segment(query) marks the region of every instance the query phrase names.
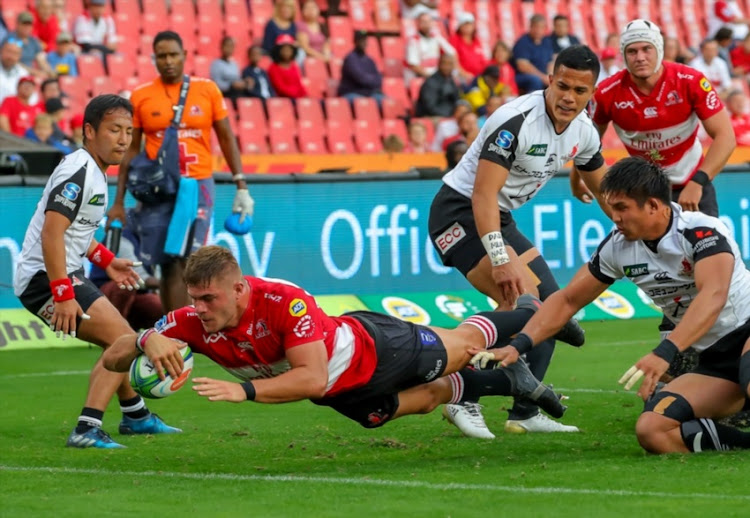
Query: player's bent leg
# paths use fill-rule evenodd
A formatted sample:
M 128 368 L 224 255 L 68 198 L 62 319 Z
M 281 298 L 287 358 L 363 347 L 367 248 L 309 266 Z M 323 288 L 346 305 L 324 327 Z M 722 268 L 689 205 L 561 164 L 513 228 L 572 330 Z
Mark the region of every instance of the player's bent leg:
M 166 312 L 172 311 L 190 304 L 190 300 L 183 279 L 185 264 L 185 260 L 177 260 L 161 265 L 162 273 L 160 288 L 160 295 L 162 300 L 162 304 Z
M 742 408 L 745 399 L 739 385 L 728 380 L 699 374 L 689 373 L 675 379 L 647 401 L 643 413 L 636 424 L 636 435 L 641 446 L 650 453 L 697 452 L 709 449 L 718 450 L 737 448 L 750 448 L 750 434 L 731 427 L 716 423 L 714 419 L 735 413 Z

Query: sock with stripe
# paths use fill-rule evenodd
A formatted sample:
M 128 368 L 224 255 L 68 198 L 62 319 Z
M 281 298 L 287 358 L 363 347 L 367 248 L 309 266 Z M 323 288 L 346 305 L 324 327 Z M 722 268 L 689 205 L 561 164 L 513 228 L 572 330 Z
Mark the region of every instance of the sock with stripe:
M 480 312 L 464 320 L 460 325 L 471 325 L 479 329 L 484 336 L 485 340 L 486 348 L 498 347 L 507 345 L 511 337 L 521 331 L 525 325 L 535 313 L 532 309 L 526 308 L 521 308 L 510 311 L 496 312 Z
M 680 430 L 683 441 L 690 451 L 695 452 L 710 450 L 750 449 L 750 433 L 744 432 L 736 428 L 716 423 L 714 420 L 702 418 L 681 423 Z
M 471 368 L 465 368 L 448 376 L 450 382 L 453 390 L 453 398 L 447 403 L 452 404 L 467 402 L 477 402 L 480 397 L 488 395 L 497 395 L 502 396 L 511 395 L 512 386 L 511 381 L 507 374 L 502 369 L 490 370 L 475 370 Z
M 151 414 L 141 396 L 137 395 L 135 397 L 127 400 L 119 400 L 120 408 L 123 415 L 133 419 L 141 419 L 147 417 Z
M 93 428 L 101 428 L 104 411 L 99 410 L 88 407 L 84 407 L 78 419 L 77 425 L 75 429 L 75 433 L 82 434 Z

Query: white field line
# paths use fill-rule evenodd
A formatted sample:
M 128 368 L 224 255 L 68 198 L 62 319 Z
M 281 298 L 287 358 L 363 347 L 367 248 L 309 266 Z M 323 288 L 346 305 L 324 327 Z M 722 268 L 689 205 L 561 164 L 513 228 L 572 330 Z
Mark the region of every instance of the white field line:
M 486 492 L 490 491 L 510 493 L 591 495 L 592 496 L 619 496 L 629 498 L 652 497 L 662 499 L 674 499 L 682 501 L 699 499 L 708 500 L 735 500 L 750 501 L 750 495 L 737 495 L 698 493 L 669 493 L 663 492 L 555 487 L 536 487 L 508 486 L 488 484 L 438 483 L 410 480 L 393 480 L 362 478 L 349 478 L 283 475 L 247 475 L 227 473 L 188 473 L 161 471 L 111 471 L 107 470 L 58 467 L 28 467 L 0 465 L 0 471 L 73 475 L 116 476 L 131 477 L 141 479 L 147 477 L 163 477 L 203 481 L 215 480 L 223 481 L 324 484 L 343 486 L 413 488 L 429 490 L 446 491 L 465 490 Z

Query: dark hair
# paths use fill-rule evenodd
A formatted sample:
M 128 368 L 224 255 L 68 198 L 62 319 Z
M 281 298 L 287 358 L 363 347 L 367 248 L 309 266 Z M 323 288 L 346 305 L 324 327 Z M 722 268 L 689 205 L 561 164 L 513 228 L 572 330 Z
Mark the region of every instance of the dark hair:
M 47 79 L 42 82 L 40 88 L 40 92 L 43 92 L 46 87 L 50 84 L 58 84 L 59 87 L 59 80 L 56 78 L 50 78 L 52 79 Z
M 717 42 L 733 38 L 733 30 L 728 27 L 722 27 L 718 29 L 714 36 L 714 38 Z
M 162 41 L 176 41 L 179 45 L 180 49 L 184 49 L 182 39 L 179 34 L 173 31 L 166 30 L 168 31 L 162 31 L 156 34 L 153 41 L 152 45 L 152 49 L 155 53 L 156 45 Z
M 448 170 L 451 170 L 456 167 L 461 158 L 468 150 L 468 145 L 466 141 L 462 139 L 452 141 L 446 148 L 445 153 L 446 161 L 448 165 Z
M 553 23 L 559 21 L 563 20 L 565 21 L 569 21 L 569 20 L 568 16 L 560 14 L 556 14 L 553 19 Z
M 598 79 L 600 71 L 600 63 L 596 54 L 586 45 L 572 45 L 560 51 L 555 61 L 553 69 L 553 73 L 557 72 L 560 66 L 564 66 L 567 68 L 582 71 L 592 71 L 594 82 Z
M 671 201 L 671 184 L 663 169 L 657 164 L 640 157 L 627 157 L 616 162 L 605 174 L 601 183 L 601 191 L 604 195 L 615 193 L 622 194 L 634 200 L 641 208 L 649 198 L 655 198 L 668 205 Z
M 281 45 L 275 44 L 272 48 L 270 54 L 271 59 L 275 63 L 281 63 L 281 49 L 285 46 L 290 46 L 293 50 L 293 54 L 291 60 L 295 61 L 298 54 L 298 50 L 297 46 L 290 43 L 286 43 Z
M 94 97 L 87 105 L 84 114 L 83 125 L 89 124 L 97 131 L 105 115 L 119 109 L 126 110 L 132 117 L 133 113 L 133 107 L 129 100 L 114 94 L 105 94 Z
M 224 36 L 221 41 L 220 45 L 220 49 L 221 48 L 225 47 L 223 46 L 230 42 L 234 42 L 234 38 L 231 36 Z

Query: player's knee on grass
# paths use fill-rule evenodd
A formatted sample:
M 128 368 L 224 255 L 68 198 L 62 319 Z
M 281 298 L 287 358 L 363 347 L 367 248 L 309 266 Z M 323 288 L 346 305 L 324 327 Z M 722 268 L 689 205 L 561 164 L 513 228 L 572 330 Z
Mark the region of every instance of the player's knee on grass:
M 750 397 L 750 350 L 741 356 L 739 370 L 739 383 L 741 387 L 744 392 L 746 397 Z
M 653 453 L 662 453 L 672 451 L 671 440 L 667 434 L 680 426 L 680 424 L 694 419 L 694 412 L 690 404 L 681 394 L 665 391 L 660 391 L 654 395 L 645 403 L 643 412 L 636 423 L 636 436 L 641 446 L 647 451 Z

